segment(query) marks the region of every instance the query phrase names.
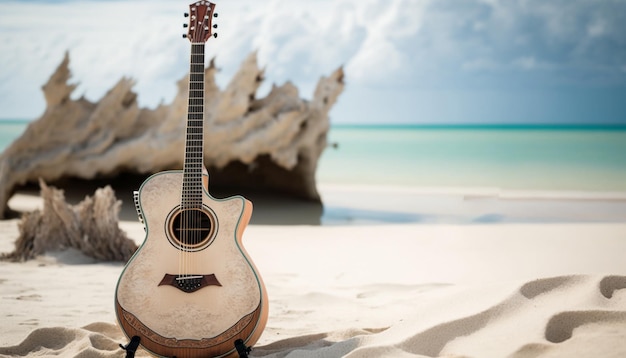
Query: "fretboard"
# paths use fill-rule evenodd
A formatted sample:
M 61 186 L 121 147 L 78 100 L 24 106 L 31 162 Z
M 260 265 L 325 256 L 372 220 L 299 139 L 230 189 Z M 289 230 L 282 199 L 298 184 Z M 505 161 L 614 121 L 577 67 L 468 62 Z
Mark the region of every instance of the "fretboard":
M 182 199 L 181 202 L 182 208 L 202 208 L 202 189 L 203 153 L 203 130 L 204 98 L 204 69 L 205 43 L 191 43 L 191 54 L 189 84 L 189 92 L 186 133 L 185 154 L 183 172 Z

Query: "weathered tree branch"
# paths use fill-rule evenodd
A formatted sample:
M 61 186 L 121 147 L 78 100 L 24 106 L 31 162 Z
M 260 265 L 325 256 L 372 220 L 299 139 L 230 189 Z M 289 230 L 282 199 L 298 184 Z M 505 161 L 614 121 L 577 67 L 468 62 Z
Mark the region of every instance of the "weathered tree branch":
M 43 180 L 40 180 L 41 195 L 44 202 L 43 210 L 37 210 L 23 215 L 19 227 L 20 234 L 15 243 L 15 248 L 13 252 L 1 255 L 0 259 L 14 261 L 26 261 L 46 252 L 70 248 L 74 248 L 95 259 L 105 261 L 128 261 L 138 246 L 119 228 L 118 219 L 121 203 L 116 198 L 112 189 L 108 187 L 96 190 L 93 197 L 87 197 L 77 205 L 71 206 L 66 203 L 63 191 L 46 185 Z
M 81 98 L 75 100 L 70 97 L 76 85 L 70 83 L 69 54 L 65 58 L 43 88 L 47 104 L 44 114 L 37 120 L 29 124 L 25 132 L 0 155 L 0 219 L 6 214 L 8 201 L 17 187 L 42 179 L 49 183 L 64 178 L 90 179 L 116 176 L 121 173 L 149 174 L 164 170 L 182 168 L 188 91 L 187 76 L 178 82 L 178 94 L 169 105 L 161 105 L 154 109 L 139 108 L 136 99 L 137 95 L 132 91 L 133 81 L 123 77 L 97 104 Z M 274 87 L 266 97 L 257 99 L 256 93 L 263 80 L 263 71 L 257 65 L 256 53 L 252 53 L 243 63 L 227 87 L 221 90 L 215 82 L 216 67 L 213 60 L 205 70 L 205 163 L 211 175 L 211 185 L 254 188 L 259 191 L 275 191 L 318 202 L 320 198 L 316 188 L 315 173 L 319 158 L 326 145 L 326 138 L 329 127 L 328 113 L 343 89 L 343 72 L 341 67 L 329 76 L 321 78 L 311 101 L 300 99 L 296 87 L 289 83 Z

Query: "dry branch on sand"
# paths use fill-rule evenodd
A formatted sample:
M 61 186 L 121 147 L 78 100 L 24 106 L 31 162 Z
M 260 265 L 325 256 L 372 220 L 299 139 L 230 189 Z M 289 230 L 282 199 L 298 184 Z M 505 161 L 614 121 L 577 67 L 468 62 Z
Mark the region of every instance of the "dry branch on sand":
M 117 200 L 113 191 L 110 187 L 98 189 L 92 197 L 88 196 L 78 204 L 73 206 L 66 203 L 63 191 L 46 185 L 43 180 L 40 180 L 41 195 L 44 203 L 43 210 L 37 210 L 24 214 L 19 225 L 20 234 L 15 243 L 15 251 L 0 256 L 1 259 L 13 261 L 26 261 L 46 252 L 72 248 L 76 249 L 93 258 L 104 261 L 127 261 L 137 249 L 137 245 L 118 227 L 118 216 L 122 202 Z

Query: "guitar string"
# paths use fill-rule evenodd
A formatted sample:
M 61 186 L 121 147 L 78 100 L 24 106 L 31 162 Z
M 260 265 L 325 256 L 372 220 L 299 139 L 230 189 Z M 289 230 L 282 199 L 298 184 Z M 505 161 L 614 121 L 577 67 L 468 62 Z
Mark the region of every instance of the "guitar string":
M 200 146 L 199 154 L 196 147 L 197 141 L 203 144 L 203 123 L 199 126 L 193 124 L 188 110 L 186 137 L 188 143 L 193 139 L 194 143 L 192 150 L 187 146 L 185 160 L 183 174 L 182 196 L 180 209 L 179 232 L 180 243 L 179 256 L 179 278 L 185 282 L 195 267 L 195 258 L 192 254 L 192 248 L 202 240 L 203 230 L 202 224 L 203 210 L 203 192 L 202 171 L 199 176 L 195 167 L 197 159 L 203 169 L 203 145 Z M 204 71 L 200 73 L 192 72 L 194 65 L 200 64 L 194 61 L 194 54 L 198 60 L 202 60 L 202 71 L 204 68 L 204 43 L 191 43 L 190 73 L 189 86 L 191 91 L 192 74 L 199 78 L 204 85 Z M 202 97 L 193 99 L 201 99 L 200 105 L 194 104 L 201 112 L 200 120 L 203 121 L 204 107 L 204 89 L 202 88 Z M 189 110 L 191 110 L 193 98 L 189 97 Z M 194 122 L 198 119 L 194 117 Z
M 187 261 L 186 274 L 193 275 L 196 267 L 195 256 L 192 252 L 192 247 L 196 245 L 201 241 L 203 232 L 202 221 L 202 213 L 203 207 L 202 203 L 203 195 L 203 186 L 201 169 L 197 168 L 199 162 L 200 166 L 203 166 L 203 123 L 198 126 L 194 121 L 193 132 L 193 154 L 194 158 L 191 172 L 193 179 L 193 189 L 194 203 L 190 220 L 189 232 L 188 236 L 190 240 L 187 250 L 188 250 L 186 257 Z M 195 76 L 204 83 L 204 44 L 192 44 L 192 55 L 193 57 L 191 63 L 195 64 L 196 70 L 198 69 L 199 60 L 202 60 L 202 72 L 194 72 Z M 199 98 L 194 96 L 194 100 L 200 99 L 199 103 L 193 103 L 202 114 L 199 119 L 203 122 L 204 115 L 204 98 L 203 94 Z M 201 144 L 198 148 L 198 141 Z
M 198 58 L 198 62 L 201 66 L 200 78 L 203 85 L 201 94 L 199 98 L 200 100 L 200 109 L 202 114 L 201 119 L 202 120 L 201 124 L 197 129 L 196 135 L 200 140 L 199 156 L 198 160 L 201 168 L 196 168 L 197 172 L 193 173 L 197 177 L 196 182 L 198 194 L 198 206 L 199 206 L 196 219 L 195 227 L 200 229 L 194 231 L 195 238 L 194 243 L 197 244 L 202 240 L 204 227 L 202 225 L 203 209 L 203 180 L 202 173 L 204 154 L 204 106 L 204 67 L 205 47 L 203 43 L 197 45 L 197 51 Z M 192 267 L 194 270 L 197 263 L 195 254 L 192 258 Z M 193 272 L 200 273 L 195 271 Z

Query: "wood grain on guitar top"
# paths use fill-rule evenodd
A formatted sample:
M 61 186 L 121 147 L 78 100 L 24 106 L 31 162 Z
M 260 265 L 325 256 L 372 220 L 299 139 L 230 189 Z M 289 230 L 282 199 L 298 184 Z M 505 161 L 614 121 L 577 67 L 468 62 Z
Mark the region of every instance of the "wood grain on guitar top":
M 248 345 L 254 344 L 259 337 L 267 321 L 267 295 L 262 281 L 240 240 L 252 213 L 252 203 L 240 196 L 220 200 L 212 198 L 204 189 L 202 203 L 214 212 L 216 221 L 214 237 L 208 246 L 200 250 L 188 252 L 175 247 L 168 238 L 168 215 L 180 205 L 182 172 L 171 171 L 156 174 L 145 181 L 140 190 L 139 198 L 145 222 L 146 240 L 127 265 L 120 278 L 116 293 L 116 310 L 119 322 L 129 336 L 139 335 L 143 346 L 155 353 L 166 356 L 189 357 L 235 355 L 234 340 L 241 339 Z M 214 275 L 222 286 L 210 285 L 193 292 L 185 292 L 170 285 L 158 285 L 166 275 L 189 274 Z

